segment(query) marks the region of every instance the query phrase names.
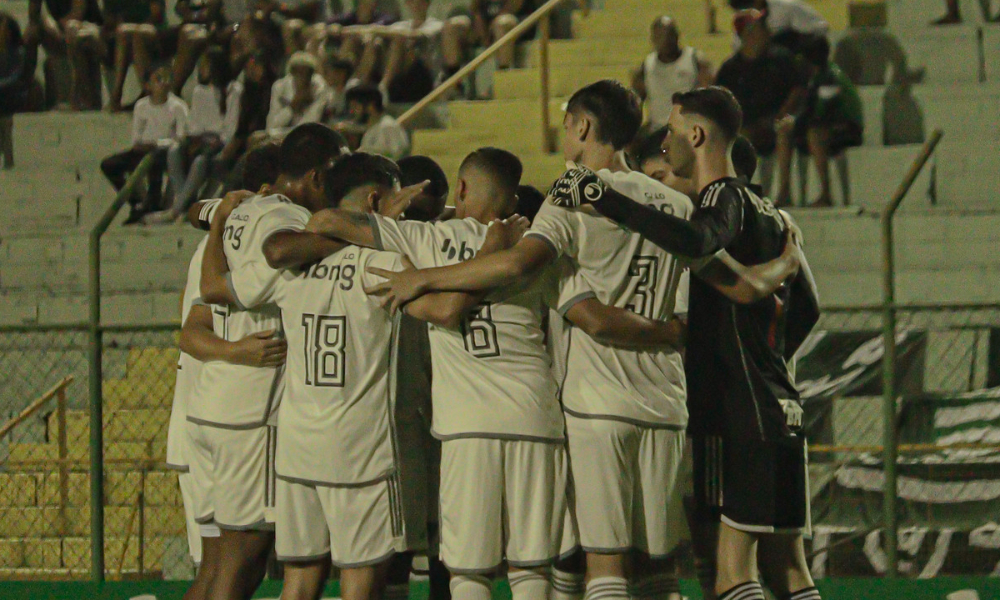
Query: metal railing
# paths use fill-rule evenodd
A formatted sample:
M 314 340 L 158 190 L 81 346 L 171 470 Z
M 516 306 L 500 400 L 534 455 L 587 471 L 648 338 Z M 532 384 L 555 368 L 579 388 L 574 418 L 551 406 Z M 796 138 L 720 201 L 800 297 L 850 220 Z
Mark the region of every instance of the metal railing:
M 500 50 L 513 43 L 523 34 L 538 24 L 539 61 L 541 108 L 541 124 L 540 139 L 542 152 L 550 154 L 553 150 L 553 141 L 549 110 L 550 91 L 549 68 L 550 14 L 567 0 L 548 0 L 548 1 L 438 86 L 399 117 L 398 122 L 404 125 L 409 122 L 434 102 L 452 90 L 473 73 L 485 62 L 496 55 Z

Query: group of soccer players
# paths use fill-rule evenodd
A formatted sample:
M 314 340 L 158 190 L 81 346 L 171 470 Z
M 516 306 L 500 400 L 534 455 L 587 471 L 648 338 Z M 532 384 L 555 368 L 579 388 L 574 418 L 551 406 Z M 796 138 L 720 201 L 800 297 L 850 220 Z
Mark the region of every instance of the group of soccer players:
M 725 600 L 762 600 L 762 580 L 782 599 L 819 599 L 806 566 L 801 537 L 809 532 L 808 482 L 800 403 L 788 367 L 790 355 L 817 318 L 815 298 L 793 223 L 737 176 L 730 154 L 740 128 L 740 106 L 724 88 L 705 88 L 677 96 L 664 149 L 675 175 L 694 182 L 698 201 L 628 168 L 623 153 L 641 126 L 641 106 L 632 91 L 607 79 L 584 87 L 568 101 L 564 123 L 567 166 L 531 223 L 515 214 L 522 167 L 516 156 L 495 148 L 477 148 L 460 164 L 450 218 L 425 193 L 426 182 L 402 188 L 400 168 L 387 158 L 348 151 L 338 134 L 318 124 L 300 126 L 245 173 L 245 191 L 195 206 L 192 217 L 210 231 L 191 260 L 167 461 L 180 470 L 192 555 L 201 566 L 186 598 L 250 598 L 262 579 L 272 547 L 284 567 L 283 599 L 319 599 L 332 566 L 337 566 L 344 600 L 404 599 L 413 552 L 430 556 L 432 598 L 488 600 L 493 576 L 506 572 L 514 600 L 676 598 L 676 550 L 689 521 L 707 595 Z M 686 447 L 693 451 L 694 504 L 685 511 L 683 482 L 692 478 Z

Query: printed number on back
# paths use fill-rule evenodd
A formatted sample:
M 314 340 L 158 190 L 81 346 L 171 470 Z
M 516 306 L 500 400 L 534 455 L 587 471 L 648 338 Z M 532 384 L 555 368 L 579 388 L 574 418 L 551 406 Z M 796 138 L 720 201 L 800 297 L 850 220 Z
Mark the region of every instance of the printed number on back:
M 474 312 L 463 322 L 462 331 L 466 350 L 476 358 L 485 358 L 501 356 L 501 352 L 499 347 L 497 330 L 492 318 L 492 304 L 485 302 L 477 306 Z
M 319 387 L 343 387 L 345 383 L 345 375 L 346 359 L 345 355 L 346 317 L 342 316 L 303 314 L 302 324 L 305 329 L 305 346 L 304 350 L 306 369 L 306 385 Z
M 637 278 L 632 301 L 625 307 L 635 313 L 649 318 L 653 317 L 659 260 L 658 256 L 634 256 L 629 267 L 629 276 Z

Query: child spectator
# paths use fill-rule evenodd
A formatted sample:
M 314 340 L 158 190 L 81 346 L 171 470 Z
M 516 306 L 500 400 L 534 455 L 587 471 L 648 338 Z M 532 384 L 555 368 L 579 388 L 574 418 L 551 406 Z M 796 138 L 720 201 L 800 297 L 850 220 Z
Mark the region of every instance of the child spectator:
M 235 135 L 238 123 L 242 84 L 232 78 L 227 54 L 221 47 L 208 48 L 200 61 L 198 71 L 198 83 L 193 90 L 187 137 L 171 146 L 167 156 L 167 169 L 174 195 L 173 201 L 169 209 L 147 215 L 142 221 L 146 224 L 168 223 L 178 219 L 196 199 L 196 195 L 208 177 L 212 161 Z
M 327 113 L 324 117 L 324 121 L 338 120 L 346 114 L 346 90 L 355 82 L 352 78 L 353 68 L 350 62 L 346 61 L 331 53 L 327 55 L 323 63 L 322 76 L 330 91 L 330 98 Z
M 271 104 L 267 119 L 267 129 L 270 136 L 281 135 L 302 123 L 321 122 L 331 101 L 330 91 L 323 78 L 318 72 L 318 62 L 314 56 L 306 52 L 298 52 L 288 60 L 287 75 L 275 82 L 271 95 Z
M 683 47 L 679 45 L 680 34 L 676 22 L 668 16 L 661 16 L 654 20 L 651 27 L 651 40 L 654 51 L 648 54 L 633 77 L 632 86 L 638 95 L 645 101 L 648 121 L 653 128 L 661 127 L 666 124 L 673 106 L 672 99 L 674 93 L 690 91 L 696 87 L 710 85 L 714 77 L 711 66 L 700 52 L 691 47 Z
M 148 192 L 144 201 L 140 201 L 135 193 L 130 200 L 131 212 L 125 224 L 133 224 L 139 222 L 143 215 L 160 207 L 162 195 L 162 180 L 167 151 L 171 144 L 182 139 L 187 133 L 188 110 L 187 105 L 170 91 L 173 84 L 170 67 L 162 66 L 153 71 L 150 81 L 150 95 L 139 100 L 134 107 L 132 134 L 132 148 L 105 158 L 101 164 L 101 169 L 117 191 L 124 187 L 128 176 L 140 163 L 146 155 L 152 154 L 154 162 L 148 176 Z
M 779 191 L 776 198 L 776 205 L 790 205 L 790 174 L 791 154 L 794 147 L 811 156 L 817 168 L 821 191 L 812 206 L 827 207 L 832 205 L 828 162 L 830 157 L 836 157 L 849 147 L 861 146 L 863 139 L 863 106 L 856 87 L 837 65 L 829 60 L 830 47 L 825 38 L 819 38 L 802 52 L 807 62 L 810 78 L 802 110 L 795 116 L 786 118 L 778 123 L 778 137 L 777 152 L 782 170 L 779 174 Z
M 375 86 L 361 85 L 347 91 L 347 103 L 350 116 L 359 131 L 363 131 L 358 150 L 364 152 L 381 155 L 394 160 L 399 160 L 408 154 L 410 147 L 409 137 L 405 129 L 392 116 L 385 113 L 382 94 Z
M 13 114 L 25 108 L 34 82 L 33 76 L 37 57 L 36 50 L 25 45 L 20 28 L 14 18 L 6 13 L 0 13 L 0 156 L 3 160 L 3 169 L 12 169 L 14 165 L 13 130 Z

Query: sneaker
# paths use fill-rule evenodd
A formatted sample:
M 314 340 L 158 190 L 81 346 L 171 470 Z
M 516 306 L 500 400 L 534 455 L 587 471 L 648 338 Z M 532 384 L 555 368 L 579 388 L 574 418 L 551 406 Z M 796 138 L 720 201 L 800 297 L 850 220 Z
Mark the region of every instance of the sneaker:
M 141 219 L 142 224 L 147 225 L 151 225 L 172 224 L 179 216 L 171 209 L 167 210 L 159 211 L 146 214 Z

